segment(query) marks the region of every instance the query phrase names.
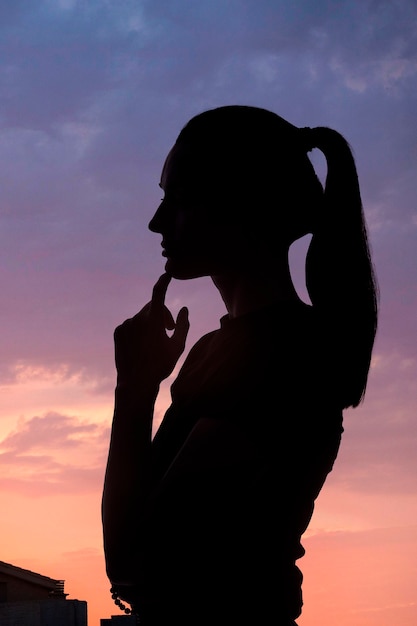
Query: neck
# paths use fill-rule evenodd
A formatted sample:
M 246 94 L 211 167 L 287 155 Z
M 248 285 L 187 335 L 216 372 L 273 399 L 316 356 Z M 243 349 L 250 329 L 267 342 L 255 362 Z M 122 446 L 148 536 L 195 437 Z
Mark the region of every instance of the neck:
M 230 317 L 237 317 L 272 304 L 287 301 L 300 301 L 292 281 L 287 258 L 285 263 L 275 265 L 273 270 L 262 267 L 257 270 L 251 269 L 245 272 L 239 271 L 212 276 L 212 280 L 220 293 Z

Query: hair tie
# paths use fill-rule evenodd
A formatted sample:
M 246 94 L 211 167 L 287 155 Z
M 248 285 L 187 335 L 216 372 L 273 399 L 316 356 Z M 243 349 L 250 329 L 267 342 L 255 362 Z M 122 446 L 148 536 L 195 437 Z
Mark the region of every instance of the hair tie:
M 298 131 L 302 148 L 307 152 L 309 152 L 313 149 L 317 147 L 316 142 L 314 138 L 315 133 L 313 128 L 307 127 L 303 127 L 298 129 Z

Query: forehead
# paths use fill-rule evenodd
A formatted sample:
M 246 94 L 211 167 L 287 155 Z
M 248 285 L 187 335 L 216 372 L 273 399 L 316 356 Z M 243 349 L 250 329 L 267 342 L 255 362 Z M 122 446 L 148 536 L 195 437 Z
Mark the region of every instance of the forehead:
M 202 177 L 202 172 L 203 166 L 201 157 L 197 151 L 185 146 L 175 144 L 168 154 L 163 167 L 161 175 L 161 185 L 164 189 L 167 187 L 176 187 L 188 184 L 197 183 Z

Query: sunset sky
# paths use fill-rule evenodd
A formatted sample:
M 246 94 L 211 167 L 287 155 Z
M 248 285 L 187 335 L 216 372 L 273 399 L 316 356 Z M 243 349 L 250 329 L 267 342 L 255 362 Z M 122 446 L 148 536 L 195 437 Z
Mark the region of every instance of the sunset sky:
M 64 581 L 69 598 L 88 601 L 89 626 L 99 626 L 99 619 L 119 613 L 110 596 L 102 549 L 100 502 L 113 404 L 113 328 L 148 302 L 154 282 L 164 269 L 159 237 L 146 229 L 162 194 L 158 186 L 162 163 L 183 124 L 195 113 L 223 104 L 251 104 L 271 109 L 298 126 L 327 125 L 340 131 L 353 146 L 381 292 L 381 315 L 367 395 L 361 408 L 346 411 L 341 452 L 320 496 L 303 544 L 307 554 L 299 563 L 304 575 L 304 610 L 298 626 L 415 626 L 417 622 L 417 355 L 416 334 L 417 260 L 417 5 L 415 0 L 3 0 L 0 4 L 0 332 L 0 560 Z M 167 302 L 175 314 L 182 305 L 189 306 L 191 327 L 186 351 L 203 332 L 216 327 L 225 309 L 208 278 L 169 286 Z M 302 262 L 307 240 L 297 243 L 292 255 L 296 283 L 303 298 Z M 169 402 L 169 380 L 158 398 L 159 417 Z M 311 157 L 322 177 L 324 169 L 321 155 L 314 150 Z

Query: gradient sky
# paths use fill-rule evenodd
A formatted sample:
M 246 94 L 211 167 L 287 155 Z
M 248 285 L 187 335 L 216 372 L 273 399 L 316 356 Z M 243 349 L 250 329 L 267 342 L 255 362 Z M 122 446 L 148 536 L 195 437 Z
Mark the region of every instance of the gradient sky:
M 149 300 L 153 283 L 163 271 L 159 237 L 145 228 L 161 196 L 158 184 L 162 162 L 182 126 L 194 113 L 223 104 L 251 104 L 271 109 L 298 126 L 327 125 L 339 130 L 353 146 L 381 291 L 381 316 L 367 396 L 362 407 L 345 412 L 345 435 L 334 469 L 318 500 L 315 513 L 303 542 L 307 552 L 302 560 L 305 606 L 299 626 L 416 626 L 417 618 L 416 252 L 417 248 L 417 6 L 414 0 L 209 0 L 17 0 L 0 2 L 0 234 L 1 341 L 0 364 L 0 560 L 63 580 L 69 597 L 88 601 L 89 626 L 99 626 L 99 619 L 119 612 L 110 597 L 102 550 L 100 504 L 113 401 L 113 328 Z M 175 313 L 184 303 L 190 307 L 191 328 L 186 350 L 205 331 L 217 326 L 224 307 L 209 279 L 170 285 L 167 301 Z M 301 295 L 304 240 L 294 247 L 294 272 Z M 168 380 L 157 403 L 160 416 L 168 403 Z M 311 158 L 322 174 L 324 162 L 315 150 Z

